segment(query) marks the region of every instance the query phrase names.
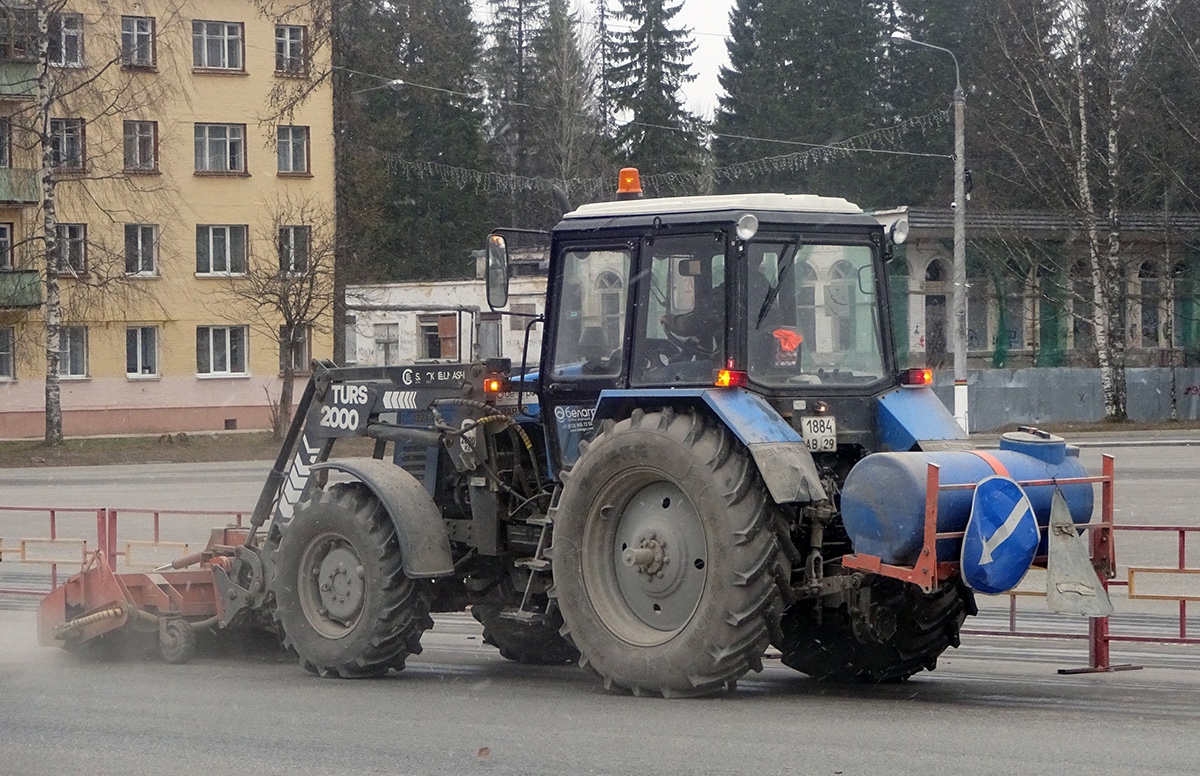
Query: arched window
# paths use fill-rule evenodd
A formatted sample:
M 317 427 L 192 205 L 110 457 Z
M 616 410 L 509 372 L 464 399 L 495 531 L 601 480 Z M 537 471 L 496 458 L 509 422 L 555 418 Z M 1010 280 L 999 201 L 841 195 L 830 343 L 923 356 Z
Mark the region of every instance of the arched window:
M 832 345 L 835 351 L 854 350 L 856 330 L 855 322 L 857 282 L 857 274 L 853 266 L 846 262 L 839 262 L 831 268 L 830 280 L 826 287 L 825 302 L 826 310 L 831 319 Z
M 1085 363 L 1092 363 L 1095 352 L 1095 335 L 1094 292 L 1091 276 L 1090 261 L 1081 260 L 1074 263 L 1070 273 L 1072 290 L 1070 299 L 1071 321 L 1071 346 L 1076 352 L 1077 356 L 1086 356 Z
M 948 342 L 948 320 L 946 289 L 946 263 L 941 259 L 933 259 L 926 268 L 924 289 L 925 307 L 925 327 L 924 336 L 925 366 L 932 368 L 941 368 L 946 361 Z
M 925 272 L 926 292 L 936 291 L 938 293 L 942 293 L 945 288 L 930 288 L 930 283 L 944 283 L 946 279 L 946 273 L 944 260 L 939 259 L 934 259 L 928 265 Z
M 1159 335 L 1162 318 L 1160 305 L 1163 288 L 1157 267 L 1151 262 L 1147 261 L 1140 266 L 1138 272 L 1138 291 L 1136 302 L 1140 309 L 1140 315 L 1133 319 L 1140 322 L 1140 329 L 1133 337 L 1133 344 L 1146 348 L 1159 348 Z
M 596 278 L 596 287 L 599 298 L 601 324 L 605 331 L 615 331 L 620 329 L 623 315 L 622 303 L 623 297 L 623 284 L 621 279 L 616 273 L 609 271 L 604 271 Z

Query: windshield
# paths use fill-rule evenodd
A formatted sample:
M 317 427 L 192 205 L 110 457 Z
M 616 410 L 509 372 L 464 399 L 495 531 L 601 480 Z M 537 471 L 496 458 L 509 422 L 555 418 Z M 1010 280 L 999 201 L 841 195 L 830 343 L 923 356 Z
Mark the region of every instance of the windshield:
M 875 382 L 884 375 L 871 247 L 858 245 L 807 244 L 784 240 L 753 242 L 747 248 L 748 272 L 747 328 L 750 378 L 758 383 L 771 386 Z

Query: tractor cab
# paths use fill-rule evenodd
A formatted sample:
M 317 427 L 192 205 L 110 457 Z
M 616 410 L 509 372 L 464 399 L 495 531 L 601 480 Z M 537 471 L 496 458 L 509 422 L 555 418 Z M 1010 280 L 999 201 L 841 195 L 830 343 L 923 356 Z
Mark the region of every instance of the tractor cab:
M 616 417 L 657 393 L 664 403 L 702 404 L 704 392 L 738 387 L 761 397 L 817 451 L 834 452 L 842 441 L 869 450 L 879 449 L 870 398 L 896 389 L 898 380 L 890 333 L 884 271 L 885 234 L 882 224 L 845 199 L 807 195 L 755 194 L 743 195 L 622 200 L 584 205 L 565 215 L 552 233 L 546 328 L 540 367 L 540 401 L 555 467 L 569 467 L 578 455 L 578 445 L 605 415 Z

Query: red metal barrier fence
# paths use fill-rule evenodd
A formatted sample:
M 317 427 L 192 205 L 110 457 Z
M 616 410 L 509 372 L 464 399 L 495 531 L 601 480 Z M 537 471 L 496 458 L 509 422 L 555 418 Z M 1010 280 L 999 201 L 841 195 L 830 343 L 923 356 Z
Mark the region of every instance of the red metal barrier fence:
M 1088 640 L 1089 664 L 1086 668 L 1062 669 L 1060 673 L 1117 671 L 1137 667 L 1111 663 L 1110 646 L 1116 642 L 1200 645 L 1200 638 L 1188 635 L 1188 602 L 1200 600 L 1200 568 L 1187 567 L 1187 537 L 1200 531 L 1200 526 L 1115 525 L 1113 520 L 1114 458 L 1103 457 L 1103 473 L 1098 477 L 1058 480 L 1058 484 L 1090 482 L 1101 485 L 1101 519 L 1078 528 L 1090 531 L 1092 556 L 1104 589 L 1125 588 L 1129 600 L 1177 601 L 1178 607 L 1178 635 L 1146 635 L 1112 634 L 1108 617 L 1090 618 L 1087 634 L 1044 630 L 1022 630 L 1017 623 L 1017 596 L 1036 594 L 1028 591 L 1010 593 L 1008 629 L 964 629 L 964 635 L 1008 636 L 1026 638 Z M 31 508 L 0 506 L 0 529 L 8 515 L 20 514 L 46 520 L 49 537 L 19 539 L 15 545 L 7 545 L 0 530 L 0 573 L 10 563 L 48 565 L 51 569 L 48 589 L 4 588 L 4 575 L 0 574 L 0 595 L 43 596 L 58 585 L 58 565 L 64 565 L 73 574 L 94 550 L 103 550 L 115 566 L 161 566 L 188 552 L 189 544 L 162 540 L 162 518 L 205 518 L 205 530 L 218 526 L 217 518 L 241 527 L 248 512 L 127 509 Z M 1178 541 L 1174 566 L 1133 565 L 1127 568 L 1125 579 L 1117 579 L 1114 534 L 1118 532 L 1175 533 Z M 932 549 L 938 539 L 961 537 L 963 533 L 936 533 L 936 491 L 969 488 L 973 485 L 938 485 L 937 472 L 931 467 L 926 499 L 932 506 L 927 516 L 926 547 Z M 942 564 L 926 563 L 922 568 L 900 569 L 918 584 L 936 582 Z M 95 519 L 96 537 L 94 545 L 80 537 L 79 522 L 88 517 Z M 1194 584 L 1193 592 L 1154 591 L 1164 580 Z M 130 520 L 145 533 L 148 520 L 150 539 L 118 539 L 118 528 L 130 535 Z M 71 519 L 75 536 L 62 536 L 61 523 L 64 517 Z M 1053 480 L 1023 483 L 1023 485 L 1054 484 Z M 143 560 L 141 555 L 159 553 L 153 560 Z
M 1173 566 L 1131 565 L 1125 568 L 1125 578 L 1100 578 L 1105 591 L 1123 587 L 1129 601 L 1172 601 L 1177 603 L 1176 632 L 1143 635 L 1113 634 L 1109 617 L 1090 618 L 1087 634 L 1022 629 L 1018 624 L 1018 598 L 1038 594 L 1026 591 L 1009 593 L 1008 629 L 964 629 L 963 634 L 1032 638 L 1088 640 L 1089 664 L 1083 668 L 1060 669 L 1062 674 L 1105 672 L 1135 669 L 1140 666 L 1111 663 L 1111 647 L 1112 643 L 1150 643 L 1174 645 L 1200 645 L 1200 636 L 1189 636 L 1188 602 L 1200 601 L 1200 568 L 1189 568 L 1187 557 L 1188 536 L 1200 534 L 1200 526 L 1130 525 L 1113 524 L 1112 533 L 1176 534 L 1176 558 Z M 1192 590 L 1187 592 L 1165 590 L 1155 586 L 1165 583 L 1192 583 Z
M 5 530 L 0 530 L 0 573 L 11 563 L 26 568 L 33 566 L 49 567 L 49 588 L 5 586 L 6 575 L 0 574 L 0 595 L 43 596 L 59 585 L 59 565 L 65 568 L 68 575 L 76 573 L 95 550 L 103 551 L 114 568 L 160 566 L 188 552 L 189 542 L 163 540 L 162 517 L 203 520 L 203 535 L 197 530 L 192 541 L 207 539 L 208 530 L 223 523 L 241 526 L 249 511 L 202 511 L 159 509 L 137 509 L 14 507 L 0 506 L 0 529 L 21 519 L 28 526 L 43 521 L 49 536 L 5 541 Z M 89 529 L 83 528 L 93 518 L 95 522 L 94 543 Z M 119 538 L 118 524 L 126 537 L 145 536 L 149 538 Z

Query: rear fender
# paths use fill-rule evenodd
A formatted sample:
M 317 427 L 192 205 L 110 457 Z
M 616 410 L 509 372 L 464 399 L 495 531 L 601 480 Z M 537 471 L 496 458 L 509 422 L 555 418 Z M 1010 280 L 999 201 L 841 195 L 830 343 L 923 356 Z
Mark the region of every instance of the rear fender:
M 626 417 L 637 407 L 645 408 L 666 406 L 703 408 L 709 412 L 748 448 L 775 503 L 802 503 L 820 501 L 827 498 L 811 454 L 799 433 L 761 396 L 740 388 L 662 389 L 607 390 L 602 392 L 596 410 L 596 424 L 607 418 L 617 419 Z
M 396 530 L 405 575 L 411 578 L 433 578 L 452 574 L 454 567 L 448 539 L 440 512 L 423 486 L 407 471 L 389 462 L 375 459 L 338 459 L 314 465 L 312 471 L 327 470 L 340 471 L 353 477 L 369 488 L 386 510 Z

